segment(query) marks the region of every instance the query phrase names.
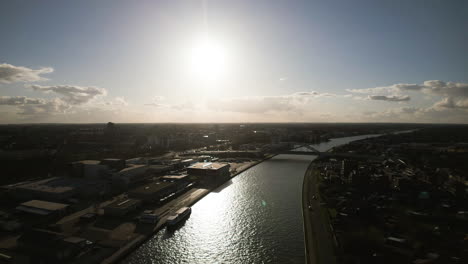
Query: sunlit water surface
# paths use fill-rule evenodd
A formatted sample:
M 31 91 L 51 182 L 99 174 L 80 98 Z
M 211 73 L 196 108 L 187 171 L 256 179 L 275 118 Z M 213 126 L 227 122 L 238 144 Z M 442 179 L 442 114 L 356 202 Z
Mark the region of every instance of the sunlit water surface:
M 164 228 L 126 258 L 123 263 L 141 264 L 154 263 L 304 263 L 305 259 L 302 208 L 302 184 L 305 171 L 308 166 L 315 156 L 301 155 L 278 155 L 238 175 L 229 182 L 203 198 L 192 207 L 192 213 L 190 217 L 181 228 L 172 233 L 168 232 Z M 375 135 L 362 136 L 332 139 L 331 141 L 311 146 L 320 151 L 325 151 L 333 147 Z

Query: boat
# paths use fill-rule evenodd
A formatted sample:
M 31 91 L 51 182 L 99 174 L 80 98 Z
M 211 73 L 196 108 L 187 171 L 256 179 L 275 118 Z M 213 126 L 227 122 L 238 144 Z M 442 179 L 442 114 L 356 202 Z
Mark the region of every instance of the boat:
M 170 228 L 176 227 L 177 225 L 178 224 L 189 217 L 191 213 L 191 208 L 189 207 L 183 207 L 181 208 L 173 214 L 168 217 L 167 220 L 167 226 Z

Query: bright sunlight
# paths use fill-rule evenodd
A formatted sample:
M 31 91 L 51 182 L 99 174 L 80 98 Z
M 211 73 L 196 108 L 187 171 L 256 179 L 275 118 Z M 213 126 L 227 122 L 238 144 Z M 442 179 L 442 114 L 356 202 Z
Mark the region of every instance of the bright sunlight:
M 208 35 L 204 35 L 198 39 L 192 47 L 189 59 L 189 66 L 191 71 L 195 78 L 203 80 L 218 80 L 222 78 L 226 75 L 228 68 L 228 56 L 226 48 L 219 40 L 215 39 Z

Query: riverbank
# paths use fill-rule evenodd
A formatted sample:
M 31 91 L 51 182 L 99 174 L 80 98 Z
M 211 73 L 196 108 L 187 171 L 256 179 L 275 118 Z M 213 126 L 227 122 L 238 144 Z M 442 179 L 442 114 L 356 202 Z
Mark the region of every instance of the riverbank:
M 335 252 L 335 247 L 334 240 L 328 215 L 321 206 L 322 201 L 318 189 L 319 171 L 314 168 L 314 161 L 312 161 L 307 169 L 305 173 L 303 184 L 302 206 L 303 208 L 305 248 L 306 254 L 306 262 L 310 264 L 315 264 L 322 263 L 333 264 L 337 263 Z
M 222 189 L 227 182 L 214 189 L 199 189 L 195 188 L 176 198 L 157 210 L 157 213 L 163 213 L 161 219 L 153 229 L 149 233 L 140 235 L 136 237 L 127 243 L 117 251 L 101 262 L 107 264 L 111 263 L 115 263 L 122 260 L 129 254 L 149 239 L 156 233 L 165 227 L 165 223 L 170 211 L 176 211 L 183 207 L 189 207 L 193 205 L 203 198 L 209 193 L 218 189 Z M 231 176 L 229 180 L 251 168 L 275 156 L 276 155 L 268 155 L 262 159 L 243 166 L 237 167 L 236 171 Z

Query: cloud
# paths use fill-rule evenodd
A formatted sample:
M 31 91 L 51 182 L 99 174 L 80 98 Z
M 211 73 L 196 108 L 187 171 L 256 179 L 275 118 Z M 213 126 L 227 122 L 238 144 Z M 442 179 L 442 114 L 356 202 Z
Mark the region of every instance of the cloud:
M 395 93 L 409 91 L 420 91 L 428 94 L 448 96 L 457 96 L 468 97 L 468 83 L 452 82 L 446 82 L 438 80 L 429 80 L 422 83 L 424 84 L 407 84 L 403 83 L 395 84 L 390 86 L 370 88 L 360 89 L 347 89 L 347 91 L 354 93 L 372 94 L 381 93 Z
M 236 112 L 249 113 L 263 113 L 272 111 L 272 112 L 293 110 L 295 107 L 289 97 L 273 96 L 266 96 L 264 97 L 250 97 L 234 98 L 226 99 L 214 102 L 209 102 L 208 107 L 215 109 L 213 110 L 222 111 Z
M 45 100 L 44 99 L 36 98 L 30 98 L 23 96 L 0 96 L 0 105 L 16 105 L 35 104 L 41 104 L 45 103 Z
M 346 89 L 346 91 L 354 93 L 369 94 L 390 93 L 396 93 L 406 91 L 420 91 L 426 87 L 423 85 L 414 84 L 398 83 L 400 84 L 395 84 L 388 86 L 370 88 L 358 89 Z
M 383 95 L 370 95 L 369 94 L 368 99 L 373 100 L 379 100 L 393 102 L 397 102 L 410 101 L 410 97 L 407 95 L 393 95 L 389 96 Z
M 453 112 L 454 116 L 461 116 L 468 108 L 468 83 L 456 82 L 447 82 L 439 80 L 429 80 L 424 82 L 421 84 L 406 84 L 402 83 L 396 84 L 390 86 L 361 89 L 348 89 L 347 91 L 354 93 L 369 94 L 368 99 L 373 100 L 381 100 L 397 102 L 406 101 L 410 101 L 410 96 L 397 94 L 402 92 L 417 92 L 425 95 L 420 96 L 427 100 L 434 96 L 439 96 L 441 100 L 437 102 L 432 106 L 425 109 L 424 112 L 431 112 L 439 115 L 441 111 L 450 109 L 455 110 L 459 110 L 462 112 Z M 396 94 L 398 95 L 380 95 L 386 93 Z M 460 121 L 466 122 L 466 118 L 462 118 Z
M 0 83 L 28 82 L 42 81 L 47 79 L 39 75 L 50 73 L 53 72 L 53 68 L 48 67 L 44 67 L 37 70 L 34 70 L 26 67 L 16 66 L 9 64 L 4 63 L 0 65 Z
M 321 93 L 314 91 L 310 91 L 306 92 L 297 92 L 291 95 L 288 96 L 290 96 L 298 98 L 301 97 L 311 97 L 315 98 L 322 97 L 335 97 L 336 95 L 337 94 L 327 93 Z
M 62 100 L 67 103 L 74 105 L 78 105 L 86 103 L 94 99 L 99 96 L 103 96 L 107 94 L 107 92 L 105 89 L 96 87 L 87 87 L 67 85 L 47 86 L 36 85 L 32 85 L 28 87 L 31 87 L 34 91 L 49 92 L 53 92 L 62 95 Z
M 304 92 L 297 92 L 289 95 L 275 96 L 262 96 L 242 97 L 222 99 L 215 101 L 211 101 L 207 103 L 208 107 L 218 111 L 238 112 L 245 113 L 256 113 L 279 112 L 294 111 L 299 110 L 299 108 L 311 102 L 314 98 L 335 96 L 334 94 L 326 93 L 320 93 L 313 91 L 308 91 Z
M 451 97 L 468 97 L 468 83 L 449 82 L 445 82 L 436 80 L 431 80 L 433 81 L 425 81 L 423 91 L 433 94 L 446 96 Z
M 402 107 L 398 108 L 394 108 L 388 109 L 381 111 L 371 111 L 363 112 L 364 119 L 368 121 L 387 122 L 418 122 L 422 113 L 424 112 L 424 108 L 408 107 Z
M 166 107 L 167 105 L 162 103 L 165 99 L 165 97 L 161 96 L 155 96 L 152 100 L 152 102 L 144 104 L 144 105 L 148 106 L 159 107 L 157 108 L 162 107 Z
M 446 97 L 440 101 L 435 103 L 434 106 L 435 109 L 441 109 L 445 108 L 456 109 L 468 109 L 468 98 L 462 99 L 454 99 L 450 97 Z
M 20 111 L 19 110 L 18 114 L 23 115 L 45 116 L 50 115 L 54 115 L 59 113 L 63 113 L 70 108 L 70 105 L 62 100 L 58 98 L 54 98 L 54 99 L 47 101 L 43 101 L 42 103 L 38 104 L 25 104 L 18 106 Z
M 382 111 L 362 112 L 362 120 L 369 122 L 400 122 L 423 123 L 468 123 L 468 120 L 466 108 L 454 107 L 451 103 L 444 100 L 430 107 L 406 107 L 387 109 Z
M 126 101 L 124 97 L 116 97 L 109 101 L 106 101 L 105 100 L 104 105 L 109 106 L 113 106 L 120 107 L 127 106 L 129 105 L 127 101 Z

